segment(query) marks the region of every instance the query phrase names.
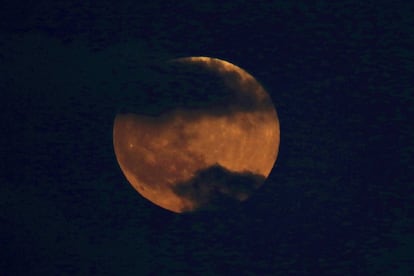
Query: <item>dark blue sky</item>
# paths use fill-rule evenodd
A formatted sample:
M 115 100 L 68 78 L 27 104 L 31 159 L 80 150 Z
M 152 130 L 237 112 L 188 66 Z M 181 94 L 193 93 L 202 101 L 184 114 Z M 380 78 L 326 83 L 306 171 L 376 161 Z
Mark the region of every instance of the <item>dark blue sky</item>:
M 316 4 L 297 4 L 275 1 L 271 4 L 249 4 L 242 1 L 214 4 L 210 1 L 201 4 L 191 1 L 169 4 L 152 1 L 148 4 L 99 2 L 71 1 L 69 5 L 62 2 L 37 1 L 25 4 L 11 2 L 2 8 L 0 28 L 0 86 L 2 98 L 2 114 L 0 210 L 0 270 L 6 275 L 70 274 L 151 275 L 233 275 L 407 275 L 413 272 L 413 221 L 411 217 L 413 199 L 412 172 L 413 136 L 408 116 L 413 115 L 412 75 L 413 71 L 413 4 L 382 4 L 378 1 L 320 1 Z M 265 185 L 249 201 L 235 209 L 189 215 L 177 215 L 158 208 L 140 197 L 127 182 L 117 164 L 112 146 L 112 122 L 121 103 L 139 93 L 140 81 L 146 78 L 145 66 L 150 62 L 189 55 L 204 55 L 225 59 L 247 70 L 267 88 L 278 111 L 281 127 L 281 144 L 277 164 Z

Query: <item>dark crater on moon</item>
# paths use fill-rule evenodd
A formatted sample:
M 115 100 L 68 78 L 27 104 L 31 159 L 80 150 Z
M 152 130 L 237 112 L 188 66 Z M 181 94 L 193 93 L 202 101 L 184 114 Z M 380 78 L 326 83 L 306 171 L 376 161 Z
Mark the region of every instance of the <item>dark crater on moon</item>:
M 225 207 L 230 207 L 236 203 L 249 197 L 253 191 L 260 187 L 265 182 L 265 177 L 261 175 L 248 172 L 238 173 L 227 170 L 219 165 L 218 164 L 199 171 L 197 173 L 191 180 L 177 184 L 173 190 L 178 196 L 191 200 L 196 206 L 195 210 L 182 210 L 185 211 L 212 210 L 219 210 Z

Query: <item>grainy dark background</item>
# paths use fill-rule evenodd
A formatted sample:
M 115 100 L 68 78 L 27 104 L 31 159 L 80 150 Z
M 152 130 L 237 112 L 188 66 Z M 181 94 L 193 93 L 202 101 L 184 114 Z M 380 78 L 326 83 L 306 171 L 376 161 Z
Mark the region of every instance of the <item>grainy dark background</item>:
M 130 1 L 111 2 L 107 1 L 11 1 L 1 5 L 0 36 L 1 145 L 0 178 L 0 275 L 7 275 L 271 275 L 413 275 L 414 252 L 413 183 L 410 174 L 413 170 L 412 122 L 407 119 L 413 115 L 414 10 L 409 1 L 321 1 L 315 3 L 282 1 L 228 1 L 222 4 L 205 1 L 151 1 L 147 4 Z M 281 146 L 277 164 L 265 185 L 246 203 L 235 209 L 189 215 L 177 215 L 156 207 L 139 196 L 124 178 L 116 162 L 112 147 L 112 122 L 121 102 L 141 92 L 140 81 L 146 77 L 146 65 L 150 62 L 189 55 L 204 55 L 225 59 L 243 68 L 255 76 L 268 90 L 277 108 L 281 124 Z

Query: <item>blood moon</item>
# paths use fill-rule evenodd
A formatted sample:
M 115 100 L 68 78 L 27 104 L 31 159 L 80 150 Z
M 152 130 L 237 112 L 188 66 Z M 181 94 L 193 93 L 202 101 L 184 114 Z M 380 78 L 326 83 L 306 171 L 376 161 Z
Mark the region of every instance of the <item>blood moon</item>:
M 168 210 L 179 213 L 221 207 L 233 201 L 242 201 L 248 198 L 254 190 L 261 186 L 271 171 L 277 158 L 280 139 L 279 120 L 271 98 L 255 78 L 239 67 L 226 61 L 209 57 L 187 57 L 173 60 L 169 64 L 178 68 L 184 67 L 190 70 L 197 70 L 208 76 L 214 76 L 215 81 L 199 93 L 199 86 L 194 87 L 194 76 L 184 81 L 185 85 L 172 85 L 167 88 L 175 91 L 180 88 L 179 94 L 184 98 L 193 97 L 191 101 L 176 99 L 180 104 L 170 106 L 165 110 L 156 114 L 133 112 L 124 112 L 116 115 L 113 128 L 113 140 L 115 155 L 122 171 L 129 182 L 142 196 L 157 205 Z M 212 94 L 216 100 L 203 103 Z M 147 91 L 137 91 L 137 93 L 150 93 Z

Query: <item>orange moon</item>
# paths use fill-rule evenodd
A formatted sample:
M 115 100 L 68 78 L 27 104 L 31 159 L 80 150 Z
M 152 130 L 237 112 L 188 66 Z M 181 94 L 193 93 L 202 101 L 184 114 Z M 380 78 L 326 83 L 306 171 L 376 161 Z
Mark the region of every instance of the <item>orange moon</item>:
M 165 110 L 156 114 L 133 112 L 123 112 L 116 115 L 113 127 L 113 142 L 115 154 L 120 167 L 129 183 L 146 199 L 163 208 L 178 213 L 224 207 L 228 204 L 245 200 L 258 188 L 262 185 L 274 166 L 278 154 L 280 139 L 279 121 L 276 110 L 269 95 L 256 79 L 240 67 L 220 59 L 208 57 L 187 57 L 171 60 L 168 65 L 179 69 L 185 67 L 188 73 L 195 69 L 202 75 L 214 78 L 213 82 L 205 81 L 206 85 L 200 93 L 196 78 L 189 77 L 179 84 L 167 82 L 162 85 L 167 89 L 174 90 L 178 96 L 168 100 L 175 102 Z M 198 99 L 194 93 L 199 93 L 204 99 Z M 210 103 L 205 103 L 211 96 L 215 99 Z M 137 93 L 150 93 L 150 91 L 137 91 Z

